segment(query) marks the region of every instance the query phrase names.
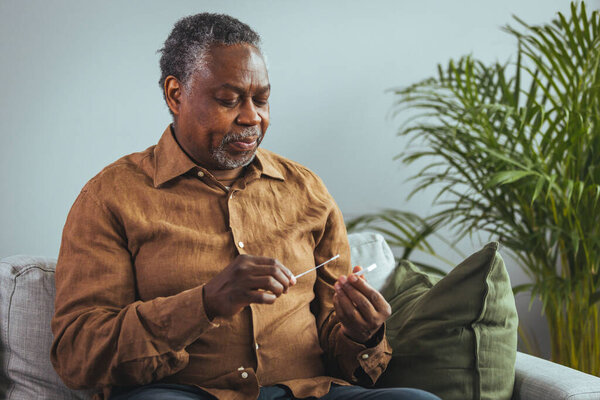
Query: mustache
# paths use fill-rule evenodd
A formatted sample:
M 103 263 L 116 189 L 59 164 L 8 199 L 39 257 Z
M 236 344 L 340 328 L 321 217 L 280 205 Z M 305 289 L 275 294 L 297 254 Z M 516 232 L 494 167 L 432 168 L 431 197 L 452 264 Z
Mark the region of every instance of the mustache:
M 242 140 L 246 138 L 253 137 L 258 137 L 257 142 L 259 143 L 262 141 L 263 135 L 259 127 L 257 126 L 248 127 L 244 128 L 241 132 L 237 133 L 231 133 L 233 132 L 228 133 L 223 137 L 222 141 L 222 145 L 224 145 L 233 142 Z

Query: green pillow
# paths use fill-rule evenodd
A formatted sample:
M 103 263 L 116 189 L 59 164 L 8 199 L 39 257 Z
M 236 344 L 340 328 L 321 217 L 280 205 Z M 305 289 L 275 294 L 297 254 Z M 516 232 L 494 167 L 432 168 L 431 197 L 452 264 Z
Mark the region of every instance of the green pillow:
M 464 261 L 443 278 L 436 278 L 421 271 L 408 261 L 402 261 L 396 269 L 389 283 L 382 289 L 382 293 L 391 305 L 393 312 L 387 322 L 387 337 L 393 349 L 392 359 L 386 370 L 377 383 L 377 387 L 417 387 L 431 392 L 446 400 L 491 399 L 495 400 L 510 399 L 513 391 L 518 319 L 510 281 L 502 259 L 498 252 L 498 243 L 493 241 Z

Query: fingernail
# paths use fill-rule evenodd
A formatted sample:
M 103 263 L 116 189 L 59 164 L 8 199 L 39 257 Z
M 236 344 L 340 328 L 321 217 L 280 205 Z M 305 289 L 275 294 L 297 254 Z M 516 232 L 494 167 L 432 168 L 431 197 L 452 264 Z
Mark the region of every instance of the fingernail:
M 341 290 L 341 286 L 337 281 L 334 286 L 336 290 L 339 290 L 337 291 Z
M 358 278 L 354 275 L 350 275 L 348 279 L 352 282 L 355 283 L 353 282 L 357 282 Z

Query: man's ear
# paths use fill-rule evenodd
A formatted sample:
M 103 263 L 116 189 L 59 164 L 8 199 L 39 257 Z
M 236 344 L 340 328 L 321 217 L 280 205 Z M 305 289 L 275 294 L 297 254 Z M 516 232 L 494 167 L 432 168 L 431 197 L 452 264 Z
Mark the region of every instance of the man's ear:
M 164 84 L 164 91 L 167 104 L 171 111 L 173 115 L 178 115 L 180 110 L 182 91 L 182 86 L 176 77 L 170 75 L 165 78 Z

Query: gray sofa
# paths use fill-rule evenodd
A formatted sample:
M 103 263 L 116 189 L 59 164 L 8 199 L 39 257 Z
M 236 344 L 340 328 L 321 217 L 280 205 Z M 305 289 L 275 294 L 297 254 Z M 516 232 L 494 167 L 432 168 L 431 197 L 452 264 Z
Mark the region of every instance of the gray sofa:
M 2 259 L 0 263 L 0 399 L 20 400 L 43 399 L 90 399 L 90 392 L 71 390 L 64 386 L 50 364 L 49 354 L 52 337 L 50 329 L 50 320 L 53 312 L 55 259 L 27 256 L 13 256 Z M 554 363 L 518 352 L 516 362 L 516 371 L 513 400 L 600 400 L 600 379 Z M 391 251 L 380 235 L 365 232 L 349 236 L 352 252 L 353 265 L 368 265 L 376 261 L 378 267 L 369 278 L 370 283 L 380 289 L 395 266 Z

